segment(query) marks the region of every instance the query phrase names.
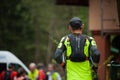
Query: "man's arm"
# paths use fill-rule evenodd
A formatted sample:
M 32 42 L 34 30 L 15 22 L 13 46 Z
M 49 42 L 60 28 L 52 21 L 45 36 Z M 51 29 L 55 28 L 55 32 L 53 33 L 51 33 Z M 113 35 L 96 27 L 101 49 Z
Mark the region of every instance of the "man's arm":
M 91 55 L 93 59 L 94 63 L 99 63 L 100 59 L 100 54 L 95 41 L 91 36 L 91 44 L 90 49 L 92 54 Z
M 91 48 L 92 54 L 93 52 L 92 56 L 93 60 L 95 63 L 99 63 L 100 59 L 100 54 L 97 48 L 98 47 L 92 46 Z
M 58 45 L 57 49 L 56 50 L 54 55 L 54 59 L 55 59 L 57 63 L 61 64 L 62 62 L 62 55 L 64 52 L 66 48 L 65 47 L 64 42 L 66 38 L 67 37 L 63 37 Z
M 100 60 L 100 54 L 97 48 L 97 46 L 95 41 L 91 36 L 90 39 L 91 37 L 90 42 L 90 48 L 91 54 L 90 55 L 90 59 L 92 66 L 91 66 L 94 71 L 97 72 L 98 68 L 98 64 Z

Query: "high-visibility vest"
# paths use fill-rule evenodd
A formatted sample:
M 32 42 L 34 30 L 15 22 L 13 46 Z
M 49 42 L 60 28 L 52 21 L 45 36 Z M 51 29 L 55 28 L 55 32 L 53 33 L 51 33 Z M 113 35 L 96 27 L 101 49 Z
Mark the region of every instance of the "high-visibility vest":
M 87 60 L 83 62 L 73 62 L 69 60 L 66 60 L 66 68 L 67 76 L 67 80 L 92 80 L 91 69 L 89 60 Z M 66 47 L 66 56 L 69 57 L 71 55 L 72 51 L 70 43 L 70 41 L 68 41 L 69 38 L 68 35 L 64 42 L 64 44 Z M 87 39 L 86 39 L 84 47 L 84 54 L 87 56 L 85 57 L 89 57 L 89 49 L 90 41 Z
M 57 78 L 58 72 L 54 72 L 52 75 L 52 80 L 57 80 Z

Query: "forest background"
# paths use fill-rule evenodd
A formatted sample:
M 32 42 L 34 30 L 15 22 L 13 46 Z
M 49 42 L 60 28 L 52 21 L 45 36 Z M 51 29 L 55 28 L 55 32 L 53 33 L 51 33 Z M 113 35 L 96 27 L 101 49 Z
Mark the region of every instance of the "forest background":
M 80 17 L 85 25 L 85 29 L 84 29 L 83 33 L 88 34 L 90 33 L 88 27 L 88 7 L 76 6 L 74 6 L 56 5 L 56 1 L 54 0 L 1 0 L 0 3 L 0 50 L 5 50 L 9 51 L 13 53 L 19 58 L 27 65 L 29 65 L 30 62 L 35 62 L 37 63 L 42 62 L 46 65 L 52 62 L 53 56 L 58 43 L 62 37 L 63 36 L 69 33 L 68 27 L 70 18 L 74 17 L 75 16 Z

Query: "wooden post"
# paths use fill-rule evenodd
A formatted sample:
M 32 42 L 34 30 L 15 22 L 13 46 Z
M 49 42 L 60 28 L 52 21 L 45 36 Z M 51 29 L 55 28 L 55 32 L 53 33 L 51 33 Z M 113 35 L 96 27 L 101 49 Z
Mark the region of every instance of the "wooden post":
M 105 63 L 110 53 L 110 37 L 108 36 L 101 36 L 100 31 L 92 31 L 93 35 L 94 38 L 97 44 L 97 46 L 100 52 L 100 61 L 98 71 L 99 76 L 99 80 L 106 80 L 106 68 L 107 68 Z M 99 34 L 98 35 L 98 33 L 99 33 Z

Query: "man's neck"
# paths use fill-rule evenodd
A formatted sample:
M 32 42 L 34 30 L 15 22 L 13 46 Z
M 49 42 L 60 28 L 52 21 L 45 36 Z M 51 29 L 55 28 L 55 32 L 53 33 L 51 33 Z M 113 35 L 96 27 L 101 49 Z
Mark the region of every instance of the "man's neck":
M 82 34 L 82 30 L 73 30 L 72 33 L 75 34 Z

